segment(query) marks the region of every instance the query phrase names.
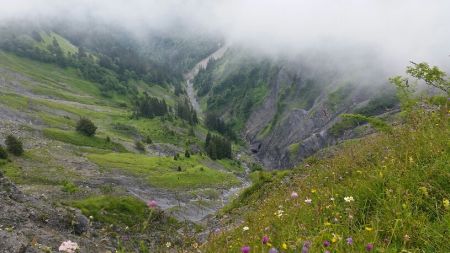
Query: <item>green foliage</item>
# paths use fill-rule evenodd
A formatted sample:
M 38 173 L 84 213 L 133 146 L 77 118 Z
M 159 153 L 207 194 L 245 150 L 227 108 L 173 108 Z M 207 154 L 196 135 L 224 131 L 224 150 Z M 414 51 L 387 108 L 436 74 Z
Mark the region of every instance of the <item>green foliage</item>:
M 422 62 L 424 63 L 418 63 L 410 62 L 414 65 L 407 67 L 407 73 L 416 78 L 424 81 L 430 86 L 434 87 L 443 91 L 449 95 L 450 95 L 450 81 L 447 77 L 446 73 L 435 66 L 430 67 L 428 63 Z
M 195 110 L 192 106 L 190 102 L 187 98 L 180 99 L 182 100 L 178 102 L 176 110 L 177 114 L 178 117 L 188 122 L 192 125 L 196 125 L 199 122 L 197 114 Z
M 205 148 L 207 153 L 210 158 L 214 160 L 218 159 L 222 159 L 226 158 L 231 159 L 232 157 L 232 149 L 231 142 L 225 138 L 217 135 L 212 135 L 208 132 L 205 142 Z
M 136 117 L 152 118 L 158 116 L 162 116 L 166 115 L 170 113 L 170 107 L 168 107 L 165 100 L 152 97 L 145 93 L 144 96 L 137 98 L 135 102 L 134 115 Z
M 189 150 L 187 148 L 185 151 L 185 154 L 184 154 L 186 158 L 190 158 L 191 155 Z
M 58 129 L 46 128 L 48 129 L 44 129 L 44 135 L 49 138 L 63 142 L 72 144 L 78 146 L 85 146 L 103 149 L 113 150 L 119 152 L 126 152 L 126 150 L 121 144 L 112 142 L 107 142 L 105 139 L 94 136 L 95 137 L 90 137 L 80 134 L 77 132 L 60 130 Z
M 121 196 L 106 195 L 102 196 L 97 196 L 73 202 L 71 205 L 80 209 L 86 217 L 93 216 L 94 220 L 109 224 L 133 226 L 145 222 L 150 213 L 149 209 L 144 202 L 128 196 Z
M 105 169 L 119 169 L 137 176 L 144 178 L 150 185 L 163 188 L 178 189 L 188 189 L 210 187 L 228 187 L 240 183 L 233 174 L 216 170 L 203 165 L 204 158 L 197 155 L 192 155 L 188 158 L 178 156 L 177 161 L 170 157 L 150 157 L 145 155 L 124 153 L 118 154 L 114 152 L 109 154 L 94 154 L 88 155 L 89 159 Z M 177 167 L 182 167 L 183 171 L 179 172 Z
M 5 141 L 6 146 L 8 151 L 14 155 L 17 156 L 21 156 L 24 152 L 23 148 L 22 143 L 19 139 L 12 135 L 8 135 Z
M 70 194 L 77 192 L 79 190 L 77 186 L 72 182 L 65 180 L 62 183 L 62 190 L 63 192 L 72 193 Z
M 151 140 L 150 136 L 147 135 L 146 140 L 145 138 L 145 143 L 150 145 L 151 144 L 153 143 L 152 138 Z
M 135 141 L 135 148 L 141 152 L 145 152 L 146 149 L 144 145 L 141 141 Z
M 376 129 L 379 131 L 387 132 L 388 134 L 392 130 L 390 126 L 385 122 L 382 119 L 374 117 L 368 117 L 363 115 L 357 114 L 341 114 L 341 117 L 346 118 L 352 119 L 358 122 L 366 122 L 370 124 Z
M 5 148 L 1 145 L 0 146 L 0 159 L 6 159 L 8 158 L 8 154 Z
M 76 131 L 86 136 L 94 136 L 96 132 L 97 128 L 92 121 L 86 118 L 81 118 L 77 123 L 76 127 Z

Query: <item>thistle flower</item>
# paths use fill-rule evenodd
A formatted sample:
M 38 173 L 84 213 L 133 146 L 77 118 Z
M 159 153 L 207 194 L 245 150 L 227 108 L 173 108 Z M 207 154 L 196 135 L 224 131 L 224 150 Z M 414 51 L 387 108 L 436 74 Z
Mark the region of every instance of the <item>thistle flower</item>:
M 349 203 L 354 201 L 354 198 L 351 196 L 347 196 L 345 197 L 344 198 L 345 202 Z
M 346 240 L 346 241 L 348 245 L 352 245 L 353 244 L 353 240 L 352 237 L 348 237 Z
M 323 242 L 323 246 L 325 247 L 329 247 L 331 243 L 327 240 Z
M 366 248 L 366 251 L 372 251 L 374 247 L 375 246 L 371 243 L 368 243 L 365 248 Z
M 267 244 L 269 242 L 269 238 L 266 234 L 264 237 L 263 235 L 262 242 L 263 244 Z
M 293 198 L 294 199 L 298 197 L 298 193 L 294 191 L 291 193 L 291 198 Z
M 157 208 L 158 206 L 156 201 L 154 200 L 150 200 L 149 202 L 148 200 L 147 206 L 151 209 Z
M 74 253 L 79 250 L 79 247 L 77 243 L 69 240 L 67 241 L 65 241 L 60 245 L 58 250 L 62 252 L 70 253 Z
M 250 251 L 250 246 L 244 246 L 241 248 L 241 252 L 244 253 L 249 253 Z

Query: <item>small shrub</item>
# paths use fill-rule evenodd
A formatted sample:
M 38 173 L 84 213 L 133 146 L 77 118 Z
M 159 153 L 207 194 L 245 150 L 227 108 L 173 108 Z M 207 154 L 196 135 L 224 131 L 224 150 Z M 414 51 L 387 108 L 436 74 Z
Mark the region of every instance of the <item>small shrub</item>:
M 17 156 L 18 156 L 22 155 L 24 151 L 23 149 L 22 142 L 15 137 L 11 135 L 8 135 L 5 142 L 6 143 L 7 149 L 9 152 Z
M 150 144 L 154 143 L 153 142 L 151 138 L 149 137 L 151 136 L 147 136 L 145 140 L 145 143 Z
M 182 170 L 181 166 L 178 166 L 177 169 L 178 172 L 181 172 Z
M 8 158 L 8 154 L 4 147 L 1 145 L 0 146 L 0 159 L 6 159 Z
M 95 135 L 97 128 L 92 121 L 86 118 L 81 118 L 77 123 L 76 130 L 80 133 L 87 136 L 91 136 Z
M 73 183 L 65 180 L 65 181 L 62 182 L 62 190 L 63 192 L 72 193 L 76 193 L 74 192 L 78 191 L 78 187 Z
M 111 140 L 109 136 L 106 137 L 106 142 L 109 143 L 111 142 Z
M 146 152 L 144 151 L 146 150 L 144 144 L 140 141 L 136 141 L 135 144 L 135 148 L 140 151 L 142 152 Z
M 174 155 L 174 160 L 179 160 L 180 159 L 180 155 L 178 153 Z
M 186 150 L 185 153 L 185 157 L 188 158 L 191 156 L 191 155 L 189 151 L 190 150 Z

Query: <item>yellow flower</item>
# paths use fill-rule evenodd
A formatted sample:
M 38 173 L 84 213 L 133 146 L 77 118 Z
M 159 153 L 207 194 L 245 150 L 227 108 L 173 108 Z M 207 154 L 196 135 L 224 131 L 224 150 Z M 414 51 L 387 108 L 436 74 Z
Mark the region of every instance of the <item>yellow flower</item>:
M 324 225 L 326 226 L 330 226 L 333 225 L 329 222 L 325 222 Z
M 449 199 L 443 199 L 443 201 L 442 201 L 445 208 L 448 209 L 450 207 L 450 203 Z
M 272 244 L 268 242 L 266 245 L 269 247 L 272 247 Z
M 374 229 L 370 227 L 365 227 L 365 230 L 370 232 L 371 231 Z
M 311 193 L 316 193 L 317 191 L 317 190 L 313 188 L 312 190 L 311 188 Z
M 427 188 L 422 186 L 423 187 L 419 187 L 419 189 L 422 193 L 423 194 L 428 197 L 428 192 Z
M 288 248 L 286 243 L 283 243 L 282 246 L 283 249 L 286 250 L 288 249 L 286 248 Z

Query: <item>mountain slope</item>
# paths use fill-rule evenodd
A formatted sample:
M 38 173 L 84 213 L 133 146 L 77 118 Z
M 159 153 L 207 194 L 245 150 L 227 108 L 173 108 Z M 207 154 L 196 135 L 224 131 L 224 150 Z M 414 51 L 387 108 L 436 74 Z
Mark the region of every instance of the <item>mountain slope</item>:
M 339 115 L 351 112 L 361 113 L 367 116 L 380 115 L 396 108 L 397 102 L 392 89 L 376 77 L 377 70 L 373 70 L 373 76 L 364 76 L 358 67 L 352 70 L 353 75 L 349 76 L 347 69 L 332 68 L 329 63 L 317 56 L 314 65 L 301 57 L 295 60 L 277 60 L 253 56 L 238 49 L 230 50 L 223 58 L 211 64 L 196 77 L 195 84 L 206 110 L 219 115 L 241 133 L 250 144 L 252 150 L 265 166 L 272 168 L 290 168 L 306 157 L 327 146 L 336 144 L 339 140 L 356 137 L 370 130 L 346 131 L 358 125 L 341 125 Z
M 258 182 L 244 192 L 219 218 L 219 223 L 225 228 L 212 232 L 209 242 L 204 247 L 205 252 L 238 252 L 242 247 L 242 252 L 266 252 L 273 248 L 272 252 L 363 252 L 367 251 L 382 252 L 449 252 L 450 248 L 448 242 L 450 218 L 450 132 L 448 112 L 449 112 L 448 96 L 440 98 L 438 104 L 422 102 L 414 110 L 405 112 L 404 122 L 387 132 L 382 132 L 357 140 L 344 143 L 325 159 L 311 157 L 286 176 L 281 178 L 272 176 L 268 173 L 261 173 Z

